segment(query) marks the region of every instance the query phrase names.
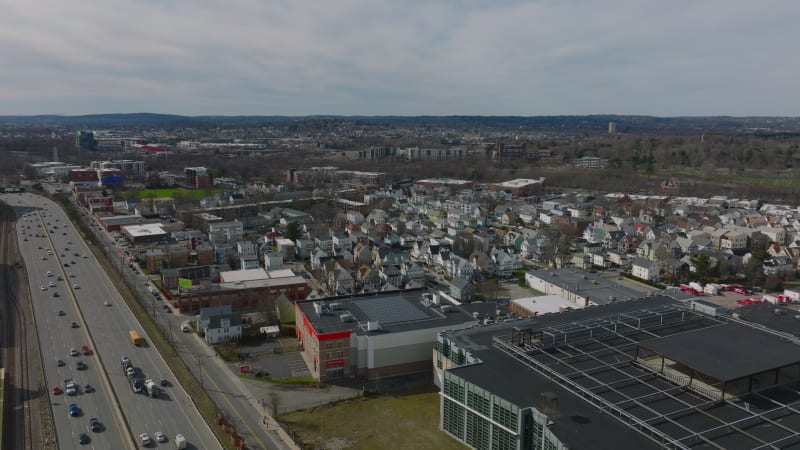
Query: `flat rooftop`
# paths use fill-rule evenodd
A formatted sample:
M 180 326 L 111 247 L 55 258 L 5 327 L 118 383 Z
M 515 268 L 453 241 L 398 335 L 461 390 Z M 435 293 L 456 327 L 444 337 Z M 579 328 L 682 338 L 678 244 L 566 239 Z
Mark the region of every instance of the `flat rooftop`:
M 790 365 L 800 363 L 800 346 L 738 324 L 730 323 L 646 341 L 641 346 L 706 375 L 720 381 L 729 381 Z
M 725 396 L 703 382 L 694 382 L 689 375 L 659 372 L 660 365 L 641 358 L 642 348 L 674 352 L 676 361 L 704 366 L 708 371 L 727 378 L 750 372 L 765 372 L 785 364 L 793 364 L 800 348 L 766 329 L 747 326 L 724 316 L 707 316 L 665 296 L 656 296 L 531 318 L 443 333 L 454 345 L 469 352 L 483 364 L 452 371 L 480 383 L 482 387 L 522 407 L 535 406 L 534 392 L 557 391 L 561 403 L 579 401 L 577 409 L 594 421 L 593 411 L 612 419 L 607 428 L 584 427 L 584 434 L 562 414 L 553 418 L 552 429 L 561 440 L 585 439 L 578 447 L 595 448 L 591 440 L 615 442 L 617 433 L 638 432 L 664 448 L 713 448 L 736 449 L 769 448 L 800 448 L 800 381 L 792 380 L 735 397 Z M 641 448 L 637 445 L 621 444 L 616 448 Z
M 153 236 L 163 236 L 167 234 L 163 227 L 163 224 L 159 223 L 147 223 L 149 224 L 129 225 L 122 226 L 123 231 L 130 235 L 130 236 L 134 238 L 138 237 Z
M 589 298 L 590 302 L 600 305 L 621 301 L 635 299 L 643 297 L 645 293 L 630 288 L 604 277 L 600 273 L 570 268 L 553 270 L 534 270 L 529 272 L 534 276 L 544 279 L 549 283 L 564 289 L 574 294 Z
M 542 184 L 544 181 L 544 179 L 516 179 L 507 181 L 494 184 L 502 188 L 518 188 L 538 184 Z
M 377 322 L 380 327 L 379 333 L 408 331 L 435 328 L 445 329 L 449 327 L 477 321 L 471 314 L 459 307 L 441 302 L 448 307 L 443 308 L 439 305 L 426 306 L 422 300 L 426 291 L 422 289 L 411 290 L 318 300 L 296 302 L 298 306 L 317 332 L 328 333 L 350 330 L 356 334 L 363 335 L 374 333 L 363 328 L 367 322 Z M 319 314 L 313 303 L 326 306 L 327 310 Z M 342 318 L 346 315 L 350 316 L 346 319 Z
M 560 312 L 562 308 L 569 308 L 578 309 L 583 308 L 583 306 L 567 300 L 560 296 L 556 295 L 543 295 L 545 296 L 528 297 L 512 299 L 510 303 L 518 305 L 526 310 L 540 315 L 544 314 Z

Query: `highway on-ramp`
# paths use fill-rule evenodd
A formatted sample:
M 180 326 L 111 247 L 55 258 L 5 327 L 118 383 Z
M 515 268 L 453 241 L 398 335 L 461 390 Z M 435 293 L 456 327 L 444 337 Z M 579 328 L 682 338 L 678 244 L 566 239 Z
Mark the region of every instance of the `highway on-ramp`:
M 51 355 L 52 365 L 45 359 L 45 369 L 48 383 L 74 376 L 82 381 L 94 372 L 104 369 L 129 428 L 137 440 L 140 433 L 147 433 L 152 437 L 158 432 L 163 432 L 172 441 L 177 433 L 183 434 L 189 442 L 188 448 L 209 449 L 222 447 L 202 418 L 186 392 L 175 382 L 175 378 L 158 352 L 147 345 L 149 341 L 132 313 L 61 208 L 49 199 L 29 194 L 7 194 L 12 199 L 21 199 L 31 207 L 41 208 L 29 220 L 38 220 L 44 212 L 42 229 L 33 225 L 28 231 L 47 235 L 22 242 L 31 280 L 31 291 L 37 293 L 34 298 L 37 317 L 42 320 L 39 326 L 44 355 Z M 136 368 L 138 377 L 159 380 L 162 376 L 170 382 L 159 397 L 152 398 L 143 393 L 134 393 L 128 378 L 123 371 L 119 361 L 126 355 Z M 74 345 L 78 349 L 86 344 L 96 353 L 92 356 L 69 357 L 68 352 Z M 129 330 L 135 330 L 144 337 L 145 345 L 135 346 L 128 339 Z M 65 406 L 55 405 L 56 424 L 60 431 L 59 415 L 68 417 Z M 88 370 L 78 372 L 72 369 L 78 358 L 90 365 Z M 113 424 L 111 411 L 99 410 L 107 427 Z M 66 367 L 56 367 L 56 361 L 59 357 L 66 363 Z M 170 448 L 175 445 L 171 442 L 156 444 L 160 447 Z M 96 448 L 125 448 L 118 445 L 96 446 Z M 79 328 L 71 328 L 71 321 L 78 322 Z M 101 391 L 80 396 L 81 398 L 96 395 Z M 51 280 L 56 284 L 56 289 L 47 286 Z M 47 327 L 53 327 L 57 332 L 47 333 Z M 102 358 L 102 369 L 99 363 L 93 365 L 98 358 Z M 65 316 L 58 316 L 58 310 L 65 310 Z M 54 291 L 59 291 L 59 297 L 51 297 Z M 40 290 L 40 285 L 46 285 L 47 291 Z M 53 277 L 47 277 L 47 271 L 53 272 Z M 52 250 L 52 255 L 47 255 L 47 248 Z M 100 383 L 95 378 L 88 383 Z M 60 274 L 63 280 L 55 281 Z

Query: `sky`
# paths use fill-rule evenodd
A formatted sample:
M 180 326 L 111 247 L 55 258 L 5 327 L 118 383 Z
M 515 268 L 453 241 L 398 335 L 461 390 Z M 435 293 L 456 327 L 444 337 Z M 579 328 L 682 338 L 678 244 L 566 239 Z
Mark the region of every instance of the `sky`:
M 800 40 L 800 2 L 793 0 L 519 0 L 279 0 L 0 0 L 0 115 L 125 113 L 148 112 L 193 115 L 546 115 L 627 114 L 669 116 L 727 115 L 800 116 L 800 60 L 796 47 Z

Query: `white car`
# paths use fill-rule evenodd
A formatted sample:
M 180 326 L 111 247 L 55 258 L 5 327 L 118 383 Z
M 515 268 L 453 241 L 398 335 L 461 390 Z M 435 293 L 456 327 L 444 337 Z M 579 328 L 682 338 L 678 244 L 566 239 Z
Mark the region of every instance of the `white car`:
M 106 306 L 111 306 L 111 303 L 109 301 L 105 301 L 104 304 Z
M 158 442 L 165 442 L 168 440 L 166 435 L 162 432 L 159 431 L 154 434 L 155 438 Z
M 50 287 L 54 287 L 56 286 L 55 282 L 52 281 L 48 283 L 49 288 Z
M 47 286 L 43 285 L 41 287 L 40 285 L 40 289 L 41 291 L 45 291 L 47 290 Z
M 71 271 L 68 275 L 68 277 L 72 278 L 76 278 L 75 277 L 74 273 L 71 273 Z
M 69 354 L 71 356 L 79 356 L 79 353 L 77 349 L 75 348 L 71 348 Z
M 77 284 L 73 284 L 73 289 L 80 289 L 80 286 Z
M 152 439 L 150 437 L 148 433 L 143 433 L 139 435 L 142 445 L 147 446 L 151 444 L 152 443 Z
M 46 275 L 49 277 L 52 277 L 53 275 L 52 271 L 47 271 Z

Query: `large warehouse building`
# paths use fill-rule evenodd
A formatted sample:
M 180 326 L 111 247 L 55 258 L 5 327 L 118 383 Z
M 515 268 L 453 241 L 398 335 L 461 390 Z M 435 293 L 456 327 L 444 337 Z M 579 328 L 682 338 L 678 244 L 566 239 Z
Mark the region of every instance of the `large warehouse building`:
M 347 377 L 371 380 L 409 374 L 430 372 L 431 353 L 439 332 L 446 329 L 456 329 L 474 325 L 478 322 L 466 309 L 446 302 L 422 289 L 332 298 L 321 300 L 296 302 L 296 330 L 298 338 L 303 344 L 303 356 L 313 376 L 323 381 Z
M 537 317 L 440 333 L 434 360 L 441 389 L 441 429 L 475 449 L 657 449 L 709 449 L 800 448 L 800 341 L 790 334 L 746 322 L 734 317 L 705 315 L 667 297 L 657 296 Z

